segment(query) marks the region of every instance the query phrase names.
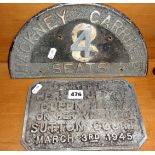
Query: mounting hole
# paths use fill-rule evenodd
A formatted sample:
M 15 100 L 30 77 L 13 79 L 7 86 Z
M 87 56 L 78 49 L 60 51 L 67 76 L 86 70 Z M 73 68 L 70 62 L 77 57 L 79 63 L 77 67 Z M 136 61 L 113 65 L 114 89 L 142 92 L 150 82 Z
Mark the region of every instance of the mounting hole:
M 108 41 L 112 41 L 113 39 L 113 37 L 112 36 L 108 36 L 107 40 L 108 38 Z
M 120 68 L 120 71 L 123 72 L 123 68 Z
M 63 37 L 60 33 L 58 36 L 58 39 L 62 40 L 63 38 Z

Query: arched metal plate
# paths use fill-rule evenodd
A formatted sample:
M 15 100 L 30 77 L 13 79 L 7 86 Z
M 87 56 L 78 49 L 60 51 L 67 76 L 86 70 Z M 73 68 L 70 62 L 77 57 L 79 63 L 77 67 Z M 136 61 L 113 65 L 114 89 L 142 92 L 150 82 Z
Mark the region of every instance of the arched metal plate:
M 16 78 L 26 78 L 49 77 L 92 77 L 125 76 L 145 76 L 147 72 L 147 52 L 145 44 L 141 34 L 137 27 L 124 15 L 112 8 L 107 6 L 96 4 L 78 4 L 74 5 L 64 4 L 55 7 L 51 7 L 41 12 L 28 21 L 16 36 L 10 51 L 10 69 L 11 77 Z
M 28 97 L 23 130 L 22 141 L 25 148 L 29 150 L 129 150 L 138 149 L 145 141 L 147 136 L 145 130 L 135 94 L 132 86 L 127 81 L 119 80 L 90 81 L 52 81 L 39 81 L 30 88 Z

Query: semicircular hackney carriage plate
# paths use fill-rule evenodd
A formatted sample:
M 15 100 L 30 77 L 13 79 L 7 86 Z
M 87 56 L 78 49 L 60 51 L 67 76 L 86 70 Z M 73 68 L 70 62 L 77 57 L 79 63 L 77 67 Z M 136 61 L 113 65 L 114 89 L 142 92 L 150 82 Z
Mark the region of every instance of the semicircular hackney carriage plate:
M 49 77 L 85 77 L 132 76 L 145 76 L 147 73 L 147 51 L 145 43 L 139 30 L 127 17 L 116 10 L 108 6 L 96 4 L 78 4 L 74 5 L 66 4 L 62 4 L 62 5 L 51 7 L 41 12 L 29 20 L 18 33 L 12 45 L 10 52 L 10 73 L 12 78 L 26 78 Z
M 127 81 L 119 80 L 87 81 L 55 81 L 49 80 L 47 81 L 40 81 L 34 84 L 29 90 L 29 94 L 27 100 L 27 109 L 26 107 L 22 139 L 22 143 L 26 149 L 31 150 L 129 150 L 138 149 L 145 141 L 147 137 L 138 105 L 135 93 L 133 87 Z

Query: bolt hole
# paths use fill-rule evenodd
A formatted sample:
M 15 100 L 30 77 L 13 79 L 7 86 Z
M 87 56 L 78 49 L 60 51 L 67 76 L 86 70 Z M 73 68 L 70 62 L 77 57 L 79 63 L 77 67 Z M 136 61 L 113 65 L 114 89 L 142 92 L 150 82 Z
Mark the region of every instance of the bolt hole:
M 63 38 L 64 37 L 60 34 L 57 36 L 59 37 L 57 38 L 62 40 Z
M 123 72 L 123 68 L 120 68 L 120 71 Z
M 112 41 L 113 39 L 113 37 L 112 36 L 108 36 L 108 41 Z

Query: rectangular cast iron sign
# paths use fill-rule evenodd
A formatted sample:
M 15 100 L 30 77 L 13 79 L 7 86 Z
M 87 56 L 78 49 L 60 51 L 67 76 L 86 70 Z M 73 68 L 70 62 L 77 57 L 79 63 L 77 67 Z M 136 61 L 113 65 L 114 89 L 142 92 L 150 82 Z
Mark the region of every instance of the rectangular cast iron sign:
M 133 88 L 127 81 L 119 80 L 90 81 L 49 81 L 40 81 L 33 85 L 29 90 L 23 130 L 22 141 L 25 148 L 29 150 L 127 150 L 138 149 L 143 144 L 146 139 L 146 134 L 136 98 Z

